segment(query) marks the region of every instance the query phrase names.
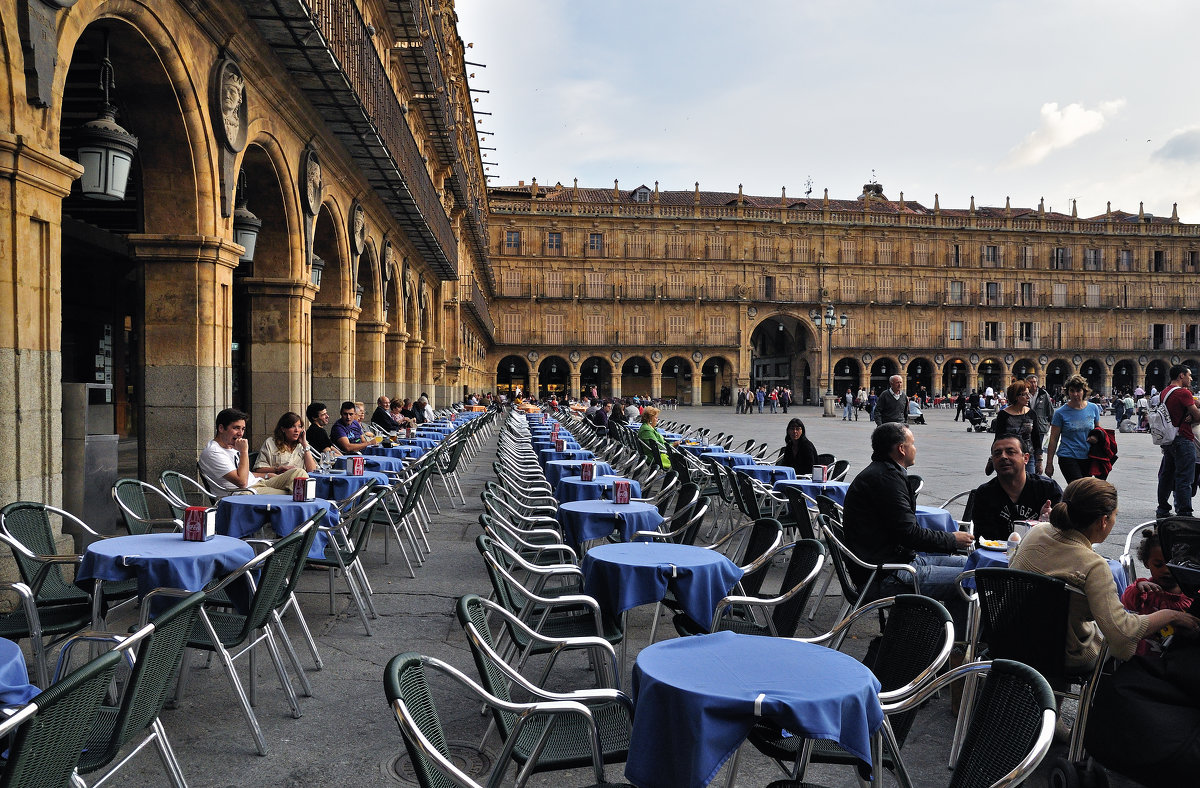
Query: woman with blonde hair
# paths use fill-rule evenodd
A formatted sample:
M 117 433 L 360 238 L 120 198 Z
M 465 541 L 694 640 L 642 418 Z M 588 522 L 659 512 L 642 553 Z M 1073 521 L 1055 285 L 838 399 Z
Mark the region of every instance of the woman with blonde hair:
M 1045 475 L 1053 477 L 1056 455 L 1065 480 L 1069 482 L 1089 475 L 1089 449 L 1088 434 L 1100 425 L 1101 409 L 1087 399 L 1090 390 L 1086 379 L 1079 375 L 1074 375 L 1066 382 L 1067 402 L 1055 411 L 1052 418 L 1045 468 Z
M 666 443 L 656 427 L 660 409 L 648 405 L 641 413 L 641 425 L 637 433 L 638 438 L 648 445 L 650 449 L 657 452 L 660 467 L 664 470 L 669 470 L 671 465 L 669 456 L 667 452 Z

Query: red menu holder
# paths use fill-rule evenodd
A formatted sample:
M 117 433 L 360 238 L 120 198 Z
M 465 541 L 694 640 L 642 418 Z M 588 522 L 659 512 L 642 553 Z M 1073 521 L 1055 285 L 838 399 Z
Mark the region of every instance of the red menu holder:
M 312 478 L 297 478 L 293 480 L 293 486 L 292 497 L 294 502 L 302 502 L 313 501 L 315 498 L 315 486 L 316 480 Z
M 187 541 L 206 541 L 212 539 L 215 534 L 215 509 L 197 506 L 185 508 L 183 538 Z
M 364 474 L 365 466 L 365 458 L 362 456 L 352 456 L 348 458 L 348 475 L 361 476 Z
M 560 452 L 565 451 L 565 440 L 561 439 L 555 439 L 554 442 L 555 451 Z
M 414 430 L 412 426 L 408 426 L 406 430 L 406 437 L 409 439 L 413 438 Z
M 594 480 L 595 472 L 595 467 L 593 462 L 582 462 L 580 468 L 581 481 L 590 482 Z
M 628 481 L 620 480 L 622 481 L 615 481 L 613 487 L 614 488 L 613 499 L 614 503 L 619 504 L 629 504 L 631 497 L 631 487 Z
M 813 467 L 812 480 L 815 482 L 823 483 L 828 480 L 829 466 L 821 465 L 816 465 Z

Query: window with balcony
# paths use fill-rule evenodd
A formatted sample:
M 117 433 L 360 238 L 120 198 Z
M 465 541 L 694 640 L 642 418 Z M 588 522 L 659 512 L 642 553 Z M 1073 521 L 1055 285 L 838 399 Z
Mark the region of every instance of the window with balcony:
M 914 242 L 912 250 L 912 261 L 914 265 L 929 265 L 929 245 L 925 242 Z
M 961 344 L 964 340 L 964 321 L 947 321 L 946 339 L 948 343 L 957 343 Z
M 1117 270 L 1127 272 L 1132 271 L 1134 267 L 1133 259 L 1133 252 L 1128 249 L 1118 250 L 1117 263 Z
M 878 320 L 876 331 L 876 344 L 879 346 L 889 346 L 893 344 L 895 339 L 894 334 L 895 328 L 893 320 Z
M 1200 269 L 1200 252 L 1196 251 L 1187 251 L 1183 253 L 1183 266 L 1185 271 L 1191 272 L 1195 272 Z
M 671 273 L 668 277 L 668 295 L 673 298 L 682 298 L 686 296 L 686 278 L 684 273 Z
M 723 277 L 718 274 L 709 274 L 707 278 L 707 295 L 709 299 L 720 300 L 725 298 L 725 283 Z
M 669 259 L 683 259 L 686 255 L 686 237 L 682 234 L 672 234 L 668 236 L 666 252 Z
M 668 334 L 670 339 L 674 341 L 681 341 L 685 339 L 688 332 L 687 327 L 687 316 L 683 315 L 670 315 L 668 318 Z
M 1055 282 L 1053 286 L 1052 306 L 1059 307 L 1067 306 L 1067 283 Z
M 562 298 L 564 293 L 563 273 L 559 271 L 545 271 L 544 287 L 545 287 L 544 295 L 549 298 Z
M 985 282 L 984 287 L 983 305 L 994 306 L 1000 305 L 1001 301 L 1001 286 L 999 282 Z
M 893 299 L 893 294 L 892 279 L 889 277 L 882 277 L 877 281 L 876 288 L 876 300 L 881 303 L 890 303 Z
M 1035 262 L 1034 247 L 1026 245 L 1019 248 L 1018 253 L 1018 266 L 1023 269 L 1034 268 Z
M 602 272 L 587 272 L 585 278 L 586 296 L 590 299 L 600 299 L 605 297 L 605 285 L 606 275 Z
M 1118 332 L 1119 345 L 1120 349 L 1134 349 L 1137 339 L 1136 326 L 1131 322 L 1124 322 L 1119 325 Z
M 1152 254 L 1151 265 L 1151 270 L 1154 272 L 1167 272 L 1167 260 L 1165 252 L 1162 250 L 1154 250 Z
M 1000 267 L 1000 256 L 999 247 L 995 245 L 983 245 L 981 257 L 983 266 L 993 268 Z
M 1160 284 L 1155 284 L 1151 286 L 1151 303 L 1157 306 L 1162 306 L 1166 304 L 1167 298 L 1167 289 L 1166 285 Z
M 774 239 L 770 237 L 758 237 L 756 241 L 755 259 L 759 261 L 775 261 L 775 248 Z
M 588 250 L 590 254 L 599 255 L 603 253 L 604 247 L 604 241 L 603 234 L 599 233 L 589 233 L 588 240 Z
M 543 335 L 545 343 L 559 345 L 564 344 L 565 340 L 564 332 L 565 322 L 565 315 L 561 314 L 545 314 L 543 320 Z
M 953 280 L 947 283 L 947 299 L 948 303 L 958 305 L 964 304 L 966 300 L 966 290 L 964 281 Z
M 721 315 L 715 316 L 708 316 L 706 321 L 707 327 L 707 334 L 705 338 L 712 344 L 724 344 L 726 339 L 726 316 Z
M 1090 283 L 1085 286 L 1085 302 L 1087 307 L 1092 308 L 1097 308 L 1101 306 L 1101 292 L 1099 284 L 1092 284 Z
M 718 234 L 709 234 L 706 239 L 706 258 L 712 260 L 717 260 L 726 259 L 726 251 L 725 240 L 723 236 Z
M 949 264 L 953 267 L 960 267 L 962 263 L 962 246 L 954 243 L 950 251 L 949 260 Z
M 608 343 L 605 334 L 607 319 L 606 315 L 601 314 L 597 315 L 585 315 L 585 338 L 584 343 L 588 345 L 604 345 Z
M 1170 324 L 1163 324 L 1160 323 L 1151 325 L 1151 341 L 1152 349 L 1157 350 L 1169 349 L 1171 333 L 1171 328 Z
M 840 280 L 839 285 L 840 296 L 842 300 L 849 302 L 857 301 L 858 295 L 857 281 L 849 277 L 845 277 Z
M 918 345 L 928 347 L 930 342 L 930 324 L 928 320 L 913 320 L 913 333 Z
M 648 247 L 646 235 L 643 233 L 632 233 L 627 238 L 627 256 L 634 258 L 642 258 L 648 256 Z
M 855 240 L 843 240 L 841 243 L 841 254 L 840 261 L 844 263 L 852 263 L 858 261 L 857 243 Z
M 508 344 L 519 344 L 521 341 L 521 315 L 517 313 L 503 313 L 501 316 L 501 332 L 503 339 L 502 341 Z
M 994 343 L 999 340 L 999 323 L 995 321 L 986 321 L 982 323 L 981 337 L 984 342 Z
M 760 282 L 760 299 L 769 301 L 776 299 L 776 280 L 774 276 L 763 276 Z
M 1185 349 L 1190 350 L 1195 350 L 1200 349 L 1200 324 L 1185 324 L 1184 329 Z
M 511 297 L 516 297 L 521 295 L 521 272 L 514 270 L 505 270 L 503 274 L 502 283 L 502 289 L 503 295 Z
M 642 273 L 630 273 L 626 275 L 626 296 L 639 299 L 648 297 L 648 293 L 645 282 L 645 275 Z
M 809 243 L 807 238 L 794 238 L 792 241 L 792 262 L 806 262 L 810 259 L 809 250 Z
M 1087 321 L 1083 324 L 1085 345 L 1090 348 L 1098 347 L 1100 343 L 1102 327 L 1100 321 Z
M 1102 250 L 1098 248 L 1086 248 L 1084 251 L 1084 271 L 1103 271 Z
M 1070 249 L 1067 247 L 1055 247 L 1052 256 L 1052 270 L 1070 270 L 1071 265 L 1070 256 Z
M 646 335 L 646 315 L 628 315 L 626 323 L 627 327 L 627 334 L 625 338 L 626 342 L 633 344 L 644 344 L 647 342 Z
M 1019 341 L 1023 343 L 1032 343 L 1035 337 L 1035 324 L 1031 321 L 1019 321 L 1017 325 L 1017 336 Z
M 561 232 L 548 232 L 546 243 L 547 254 L 552 255 L 562 255 L 563 251 L 563 238 Z
M 879 241 L 877 245 L 877 257 L 879 265 L 891 265 L 893 262 L 893 244 L 889 241 Z
M 913 302 L 920 304 L 928 303 L 929 299 L 929 294 L 928 281 L 922 278 L 913 281 Z
M 1018 298 L 1018 305 L 1023 306 L 1036 306 L 1034 283 L 1028 282 L 1019 283 Z
M 510 253 L 517 253 L 520 249 L 520 231 L 514 230 L 506 230 L 505 235 L 504 244 L 505 252 Z

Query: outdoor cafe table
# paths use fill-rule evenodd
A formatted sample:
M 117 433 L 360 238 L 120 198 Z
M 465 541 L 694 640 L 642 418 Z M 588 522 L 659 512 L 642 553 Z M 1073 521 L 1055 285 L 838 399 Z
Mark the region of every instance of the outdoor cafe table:
M 349 497 L 372 481 L 381 486 L 390 486 L 389 477 L 383 473 L 372 471 L 366 471 L 363 475 L 357 476 L 335 472 L 330 473 L 312 472 L 307 475 L 316 480 L 316 497 L 331 500 L 342 500 Z
M 427 451 L 436 448 L 437 442 L 431 438 L 418 436 L 413 438 L 396 438 L 393 442 L 400 445 L 416 446 Z
M 696 456 L 700 456 L 706 453 L 713 451 L 713 447 L 707 444 L 691 444 L 684 442 L 682 442 L 677 445 L 682 450 L 686 451 Z
M 765 719 L 796 735 L 831 740 L 870 765 L 873 753 L 881 752 L 882 711 L 878 698 L 880 684 L 869 669 L 852 657 L 824 647 L 788 639 L 722 632 L 663 641 L 641 650 L 633 668 L 632 691 L 635 708 L 625 775 L 640 788 L 700 788 L 710 782 L 759 719 Z
M 377 472 L 392 472 L 403 473 L 405 469 L 404 460 L 398 457 L 382 456 L 370 456 L 364 455 L 364 465 L 367 470 Z M 334 467 L 339 470 L 346 470 L 347 456 L 335 458 Z
M 635 531 L 654 531 L 664 520 L 655 507 L 647 503 L 633 502 L 626 504 L 616 504 L 611 501 L 587 500 L 559 504 L 558 517 L 566 543 L 577 548 L 584 542 L 606 537 L 617 530 L 623 540 L 628 541 Z
M 425 440 L 432 441 L 435 445 L 443 440 L 446 436 L 439 431 L 420 428 L 416 430 L 414 440 Z
M 388 457 L 403 459 L 411 457 L 416 458 L 422 457 L 426 450 L 419 446 L 409 445 L 401 445 L 386 447 L 379 445 L 365 447 L 361 453 L 365 456 Z
M 846 492 L 850 484 L 843 482 L 815 482 L 809 479 L 796 479 L 794 480 L 779 480 L 773 486 L 778 490 L 786 486 L 798 487 L 802 492 L 813 499 L 818 495 L 824 495 L 840 505 L 844 504 Z
M 735 472 L 742 472 L 769 485 L 781 480 L 790 480 L 795 478 L 795 469 L 785 466 L 750 464 L 739 464 L 732 467 Z
M 27 703 L 42 691 L 29 682 L 29 674 L 22 650 L 18 644 L 6 638 L 0 638 L 0 706 L 17 706 Z
M 689 617 L 706 630 L 710 626 L 717 603 L 731 591 L 743 575 L 743 570 L 721 553 L 698 546 L 665 542 L 632 542 L 599 545 L 588 551 L 581 564 L 584 579 L 583 592 L 596 598 L 604 615 L 614 618 L 635 607 L 661 601 L 669 588 Z
M 916 518 L 918 525 L 928 529 L 949 532 L 954 532 L 958 530 L 958 525 L 949 511 L 938 507 L 922 505 L 916 505 Z
M 559 460 L 590 460 L 594 459 L 594 455 L 592 451 L 579 449 L 573 450 L 557 451 L 553 449 L 542 449 L 538 451 L 539 458 L 539 462 L 545 467 L 548 462 Z
M 565 476 L 579 475 L 582 463 L 588 460 L 575 459 L 571 460 L 552 460 L 545 463 L 544 474 L 547 481 L 552 489 L 556 489 L 559 481 Z M 614 475 L 614 470 L 610 464 L 600 461 L 594 461 L 594 473 L 598 476 L 605 476 Z
M 1009 563 L 1007 554 L 1005 550 L 995 550 L 984 548 L 977 548 L 970 553 L 962 571 L 967 571 L 981 568 L 994 567 L 1007 568 Z M 1112 573 L 1118 597 L 1122 594 L 1128 585 L 1124 570 L 1119 561 L 1112 559 L 1106 559 Z M 965 586 L 973 588 L 975 583 L 971 580 L 964 583 Z
M 77 571 L 76 582 L 87 589 L 90 585 L 87 581 L 115 582 L 137 578 L 139 598 L 160 587 L 199 592 L 211 581 L 235 571 L 254 557 L 255 551 L 249 543 L 231 536 L 217 535 L 207 541 L 188 541 L 178 532 L 119 536 L 95 541 L 87 547 Z M 284 497 L 280 496 L 233 496 L 243 498 Z M 245 603 L 249 597 L 245 594 L 239 602 Z M 94 622 L 98 627 L 103 621 Z
M 269 524 L 279 537 L 286 536 L 319 510 L 327 511 L 323 525 L 335 528 L 339 525 L 339 513 L 335 504 L 325 499 L 298 502 L 285 495 L 263 494 L 259 495 L 231 495 L 218 500 L 216 515 L 216 533 L 239 538 L 246 538 Z M 317 532 L 309 554 L 309 558 L 323 558 L 328 540 L 327 533 Z
M 731 468 L 736 465 L 745 465 L 754 464 L 754 457 L 748 454 L 724 452 L 720 451 L 708 451 L 700 455 L 702 459 L 707 458 L 713 459 L 721 464 Z
M 555 487 L 555 498 L 561 503 L 583 500 L 594 500 L 603 499 L 612 500 L 614 481 L 627 481 L 630 485 L 630 493 L 632 498 L 638 498 L 642 497 L 641 485 L 638 481 L 615 475 L 596 476 L 590 481 L 583 481 L 580 475 L 562 477 Z
M 555 450 L 555 445 L 552 439 L 534 437 L 531 442 L 532 447 L 539 452 L 546 449 Z M 577 451 L 582 449 L 581 445 L 573 439 L 565 438 L 560 438 L 564 443 L 564 450 L 571 451 Z
M 660 435 L 668 442 L 678 442 L 683 440 L 684 436 L 681 434 L 659 430 Z

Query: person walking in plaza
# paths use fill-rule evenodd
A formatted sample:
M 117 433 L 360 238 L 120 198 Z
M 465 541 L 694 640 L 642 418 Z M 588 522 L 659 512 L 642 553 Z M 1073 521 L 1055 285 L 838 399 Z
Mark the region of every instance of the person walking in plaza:
M 746 392 L 745 388 L 739 387 L 737 394 L 736 411 L 737 414 L 741 414 L 744 412 L 746 405 Z
M 1026 446 L 1040 445 L 1042 436 L 1032 409 L 1028 406 L 1029 398 L 1028 386 L 1025 381 L 1016 381 L 1006 389 L 1007 406 L 998 412 L 993 424 L 994 432 L 997 436 L 1014 435 Z M 1041 460 L 1031 454 L 1026 472 L 1031 475 L 1041 473 Z
M 778 397 L 779 389 L 778 387 L 773 387 L 770 391 L 767 396 L 770 412 L 773 414 L 777 412 Z
M 843 420 L 847 421 L 851 420 L 852 414 L 856 416 L 854 412 L 854 398 L 852 390 L 848 388 L 842 397 L 843 411 Z
M 788 408 L 791 402 L 791 392 L 789 388 L 783 386 L 779 393 L 779 402 L 784 414 L 788 414 Z
M 1056 455 L 1064 477 L 1068 483 L 1089 474 L 1089 451 L 1088 432 L 1100 426 L 1100 408 L 1086 400 L 1089 390 L 1087 382 L 1081 375 L 1074 375 L 1066 382 L 1067 402 L 1055 411 L 1052 418 L 1045 468 L 1045 475 L 1053 477 Z
M 1158 473 L 1156 518 L 1163 518 L 1171 515 L 1170 495 L 1174 494 L 1175 515 L 1192 516 L 1192 489 L 1195 476 L 1196 456 L 1193 428 L 1195 423 L 1200 422 L 1200 410 L 1191 391 L 1192 375 L 1189 367 L 1179 364 L 1170 368 L 1170 383 L 1161 395 L 1173 425 L 1179 430 L 1171 443 L 1161 446 L 1162 456 Z
M 903 390 L 903 379 L 898 375 L 894 375 L 889 379 L 890 389 L 879 395 L 874 411 L 873 418 L 876 424 L 895 423 L 908 423 L 908 399 Z
M 1034 415 L 1039 433 L 1043 438 L 1043 442 L 1049 431 L 1054 409 L 1053 403 L 1049 393 L 1045 388 L 1039 386 L 1039 376 L 1030 374 L 1025 379 L 1029 396 L 1029 406 Z M 1035 443 L 1030 446 L 1035 462 L 1035 466 L 1041 469 L 1044 465 L 1044 456 L 1043 443 Z
M 766 391 L 765 386 L 759 386 L 755 394 L 757 405 L 757 410 L 760 415 L 764 412 L 764 406 L 766 399 Z

